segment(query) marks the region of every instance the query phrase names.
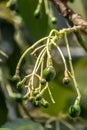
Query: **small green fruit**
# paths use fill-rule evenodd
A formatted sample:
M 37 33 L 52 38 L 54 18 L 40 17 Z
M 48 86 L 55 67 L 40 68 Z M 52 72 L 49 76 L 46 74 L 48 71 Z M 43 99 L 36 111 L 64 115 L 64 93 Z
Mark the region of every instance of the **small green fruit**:
M 70 79 L 67 75 L 67 77 L 64 77 L 63 82 L 66 86 L 67 85 L 70 83 Z
M 75 104 L 75 105 L 70 106 L 69 111 L 69 113 L 71 117 L 75 117 L 79 116 L 81 112 L 81 108 L 80 108 L 79 104 Z
M 22 102 L 23 101 L 23 97 L 22 94 L 18 93 L 17 93 L 12 96 L 10 97 L 12 98 L 17 102 Z
M 43 78 L 47 81 L 49 82 L 50 81 L 54 80 L 55 76 L 56 76 L 56 72 L 54 67 L 52 66 L 48 66 L 50 67 L 45 68 L 42 73 Z
M 17 83 L 18 82 L 20 81 L 20 76 L 17 74 L 16 73 L 13 77 L 13 81 Z
M 29 96 L 29 100 L 31 103 L 35 101 L 35 98 L 31 96 L 30 98 Z
M 57 21 L 56 17 L 51 17 L 51 19 L 50 19 L 52 23 L 52 24 L 56 24 L 57 22 Z
M 46 80 L 44 79 L 43 78 L 40 82 L 42 86 L 45 86 L 46 84 Z
M 34 107 L 40 107 L 40 102 L 36 100 L 33 102 Z
M 34 13 L 35 18 L 38 18 L 36 19 L 40 18 L 41 14 L 41 11 L 38 9 L 36 9 Z

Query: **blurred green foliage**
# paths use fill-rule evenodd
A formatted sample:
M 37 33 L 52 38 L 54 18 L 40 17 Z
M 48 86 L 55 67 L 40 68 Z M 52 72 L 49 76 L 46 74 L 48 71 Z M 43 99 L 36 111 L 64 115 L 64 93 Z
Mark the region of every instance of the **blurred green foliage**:
M 36 40 L 38 40 L 43 37 L 46 36 L 48 31 L 49 31 L 48 18 L 45 13 L 44 10 L 44 5 L 42 8 L 42 14 L 41 18 L 38 19 L 34 17 L 34 12 L 37 6 L 37 4 L 38 0 L 34 1 L 36 0 L 32 0 L 32 2 L 29 0 L 25 0 L 27 1 L 23 0 L 19 1 L 21 0 L 17 0 L 20 13 L 27 28 L 31 37 Z
M 33 130 L 38 129 L 39 130 L 43 130 L 43 126 L 42 128 L 41 125 L 38 123 L 36 123 L 28 119 L 17 119 L 14 123 L 14 121 L 10 123 L 9 122 L 4 125 L 3 127 L 5 128 L 6 127 L 11 129 L 12 130 L 26 130 L 24 129 L 29 130 Z M 4 130 L 4 129 L 3 128 L 3 130 Z

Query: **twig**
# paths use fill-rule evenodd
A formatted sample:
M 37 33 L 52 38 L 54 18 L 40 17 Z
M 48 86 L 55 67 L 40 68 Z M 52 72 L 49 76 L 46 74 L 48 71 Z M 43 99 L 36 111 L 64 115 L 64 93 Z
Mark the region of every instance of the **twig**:
M 87 28 L 87 23 L 80 15 L 76 13 L 68 6 L 67 7 L 67 3 L 66 5 L 65 2 L 61 0 L 50 0 L 54 2 L 54 3 L 57 7 L 62 15 L 67 18 L 69 22 L 70 22 L 74 25 L 81 26 L 86 26 Z
M 67 5 L 67 1 L 65 0 L 51 0 L 55 5 L 58 9 L 58 10 L 60 13 L 61 14 L 66 18 L 67 18 L 68 21 L 71 26 L 75 26 L 74 25 L 78 26 L 82 26 L 83 27 L 82 30 L 86 35 L 87 33 L 87 23 L 82 17 L 82 16 L 76 13 Z M 79 38 L 82 40 L 80 42 L 79 40 L 77 32 L 75 35 L 76 35 L 77 39 L 80 44 L 84 49 L 87 53 L 87 48 L 82 39 L 83 38 Z

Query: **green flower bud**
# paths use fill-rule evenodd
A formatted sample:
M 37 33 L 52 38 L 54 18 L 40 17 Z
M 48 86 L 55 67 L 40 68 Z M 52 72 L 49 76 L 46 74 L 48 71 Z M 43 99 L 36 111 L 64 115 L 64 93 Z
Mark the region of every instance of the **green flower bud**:
M 36 100 L 33 102 L 34 107 L 40 107 L 40 102 Z

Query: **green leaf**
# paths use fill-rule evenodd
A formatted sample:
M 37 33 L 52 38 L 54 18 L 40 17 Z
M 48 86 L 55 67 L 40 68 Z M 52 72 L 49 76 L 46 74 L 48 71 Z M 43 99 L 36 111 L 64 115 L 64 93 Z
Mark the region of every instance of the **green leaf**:
M 75 73 L 78 85 L 79 88 L 82 95 L 83 96 L 85 97 L 81 100 L 87 102 L 87 56 L 86 56 L 82 58 L 76 63 L 75 68 Z
M 28 119 L 17 119 L 17 120 L 10 122 L 7 123 L 3 126 L 4 128 L 7 127 L 13 130 L 35 130 L 35 129 L 39 130 L 43 130 L 43 127 L 38 123 L 32 121 Z
M 32 3 L 31 0 L 17 0 L 18 5 L 20 12 L 21 15 L 27 28 L 29 31 L 29 35 L 36 40 L 40 39 L 42 37 L 46 36 L 46 35 L 48 31 L 48 18 L 46 14 L 45 15 L 44 6 L 43 4 L 41 11 L 42 15 L 41 18 L 37 19 L 34 17 L 34 12 L 37 6 L 38 2 L 37 0 L 32 0 Z
M 47 102 L 48 100 L 50 104 L 48 108 L 42 108 L 42 112 L 43 111 L 53 116 L 57 116 L 59 112 L 64 110 L 65 109 L 67 105 L 67 101 L 72 97 L 73 93 L 69 88 L 71 86 L 66 87 L 63 85 L 61 85 L 54 81 L 55 82 L 52 82 L 49 84 L 51 92 L 52 92 L 52 95 L 55 101 L 55 103 L 52 103 L 52 102 L 48 93 L 48 92 L 47 90 L 44 96 L 46 100 L 47 98 Z

